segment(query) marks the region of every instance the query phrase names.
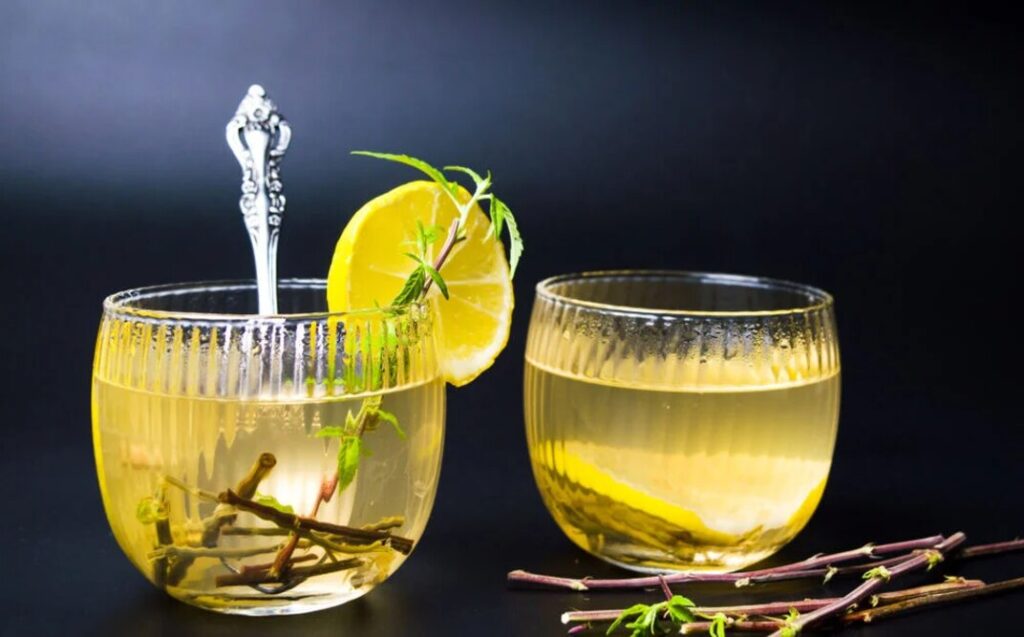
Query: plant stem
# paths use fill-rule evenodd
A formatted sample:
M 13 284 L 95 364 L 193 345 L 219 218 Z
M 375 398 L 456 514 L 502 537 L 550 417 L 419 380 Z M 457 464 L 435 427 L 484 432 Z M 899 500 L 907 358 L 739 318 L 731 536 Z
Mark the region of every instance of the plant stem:
M 255 494 L 259 484 L 276 465 L 276 458 L 272 453 L 264 452 L 256 459 L 247 472 L 236 485 L 236 492 L 248 499 Z M 212 515 L 204 520 L 201 541 L 203 547 L 212 548 L 217 546 L 222 527 L 235 521 L 234 513 L 219 503 Z M 168 573 L 167 580 L 169 584 L 177 584 L 184 578 L 195 558 L 182 556 L 174 562 Z
M 359 558 L 350 559 L 336 562 L 328 562 L 314 566 L 294 568 L 289 570 L 289 578 L 306 578 L 354 568 L 362 565 L 363 560 Z M 217 576 L 214 584 L 219 587 L 250 585 L 255 585 L 280 582 L 280 578 L 272 575 L 269 570 L 249 573 L 228 574 Z
M 800 612 L 814 610 L 837 600 L 839 598 L 824 598 L 795 601 L 784 601 L 759 604 L 711 607 L 697 606 L 689 608 L 695 615 L 706 616 L 712 616 L 720 612 L 732 617 L 779 614 L 785 613 L 794 608 Z M 563 624 L 583 622 L 607 622 L 614 621 L 622 613 L 624 609 L 610 609 L 608 610 L 578 611 L 570 611 L 562 614 L 561 619 Z
M 165 488 L 162 484 L 158 493 L 158 499 L 162 503 L 161 512 L 154 524 L 157 537 L 157 547 L 167 547 L 173 545 L 173 537 L 170 526 L 166 498 Z M 159 589 L 164 589 L 168 583 L 170 572 L 168 558 L 164 557 L 154 561 L 154 583 Z
M 381 541 L 404 554 L 411 552 L 413 545 L 412 540 L 383 531 L 361 529 L 324 522 L 311 518 L 281 511 L 239 496 L 234 490 L 229 489 L 218 496 L 221 502 L 234 506 L 273 523 L 282 528 L 311 530 L 339 536 L 354 544 L 368 544 Z
M 885 584 L 887 580 L 895 578 L 905 573 L 928 567 L 932 557 L 926 553 L 920 553 L 910 557 L 889 569 L 889 577 L 885 580 L 878 578 L 872 578 L 866 581 L 845 596 L 834 602 L 795 619 L 785 627 L 797 634 L 805 628 L 833 616 L 844 612 L 849 608 L 858 604 Z M 962 532 L 957 532 L 933 547 L 940 555 L 944 555 L 965 541 L 966 537 Z M 772 637 L 782 637 L 784 632 L 780 629 L 772 633 Z
M 967 547 L 956 553 L 955 557 L 966 559 L 1008 552 L 1024 550 L 1024 539 L 1014 539 L 1016 540 Z
M 933 594 L 950 592 L 955 590 L 985 587 L 985 581 L 975 579 L 969 580 L 960 578 L 951 581 L 880 593 L 872 597 L 871 606 L 877 606 L 891 604 L 909 599 Z
M 267 571 L 273 566 L 273 562 L 267 562 L 251 565 L 243 565 L 241 571 L 246 575 L 260 572 Z M 304 555 L 292 558 L 288 564 L 291 565 L 317 560 L 319 556 L 309 553 Z
M 844 623 L 862 622 L 867 623 L 928 606 L 965 600 L 991 595 L 1015 589 L 1024 588 L 1024 576 L 1014 579 L 978 586 L 972 586 L 949 592 L 919 596 L 883 606 L 847 614 L 842 619 Z
M 567 578 L 530 573 L 522 570 L 516 570 L 508 573 L 507 580 L 511 586 L 522 585 L 581 591 L 603 589 L 630 589 L 660 587 L 662 576 L 668 584 L 699 582 L 731 582 L 739 586 L 757 583 L 824 576 L 830 571 L 827 566 L 869 556 L 882 555 L 922 549 L 933 548 L 943 541 L 943 537 L 938 535 L 922 538 L 874 546 L 870 545 L 837 553 L 814 556 L 801 561 L 775 567 L 743 572 L 723 573 L 673 573 L 668 575 L 614 579 Z M 896 563 L 911 555 L 894 558 L 891 563 Z M 862 567 L 858 566 L 855 572 L 862 572 Z
M 961 584 L 959 590 L 942 593 L 919 594 L 901 601 L 870 609 L 847 613 L 840 618 L 844 624 L 868 623 L 931 606 L 984 597 L 1012 590 L 1024 588 L 1024 577 L 990 584 L 977 585 L 968 579 L 969 585 Z M 726 627 L 731 631 L 767 632 L 779 629 L 784 623 L 776 621 L 742 621 L 730 620 Z M 682 626 L 682 634 L 704 633 L 710 629 L 710 622 L 692 622 Z M 905 589 L 907 593 L 914 589 Z
M 193 560 L 203 558 L 244 558 L 279 551 L 280 545 L 257 547 L 233 548 L 172 546 L 162 547 L 150 552 L 147 556 L 151 559 L 163 559 L 168 558 Z
M 458 234 L 460 227 L 460 219 L 456 218 L 450 225 L 445 241 L 440 251 L 433 264 L 434 269 L 439 271 L 445 262 L 454 246 L 458 240 Z M 427 276 L 420 298 L 425 297 L 431 286 L 433 279 Z
M 836 602 L 840 598 L 813 598 L 800 600 L 781 601 L 757 604 L 722 606 L 695 606 L 690 609 L 695 615 L 711 617 L 718 613 L 724 614 L 734 619 L 738 618 L 784 614 L 793 609 L 799 612 L 808 612 Z M 962 589 L 983 587 L 985 583 L 980 580 L 960 580 L 881 593 L 875 596 L 879 605 L 888 604 L 926 595 L 949 592 Z M 571 611 L 562 614 L 561 619 L 563 624 L 586 622 L 612 622 L 621 614 L 623 609 Z
M 742 632 L 767 632 L 776 630 L 786 625 L 784 621 L 768 619 L 760 620 L 740 620 L 728 619 L 726 623 L 726 629 L 729 631 Z M 711 626 L 711 622 L 691 622 L 684 624 L 681 628 L 680 633 L 685 634 L 708 633 Z

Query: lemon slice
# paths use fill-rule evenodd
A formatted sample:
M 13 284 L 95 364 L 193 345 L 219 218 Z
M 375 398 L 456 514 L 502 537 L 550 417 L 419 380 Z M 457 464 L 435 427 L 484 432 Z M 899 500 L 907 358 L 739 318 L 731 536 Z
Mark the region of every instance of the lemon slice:
M 331 312 L 390 305 L 416 264 L 403 253 L 415 251 L 417 222 L 440 228 L 441 239 L 428 249 L 428 261 L 432 262 L 452 221 L 458 217 L 458 210 L 446 192 L 434 182 L 416 181 L 402 185 L 368 202 L 351 219 L 337 242 L 327 281 L 328 306 Z M 448 287 L 451 299 L 445 300 L 434 285 L 427 296 L 433 307 L 442 375 L 450 383 L 461 387 L 489 368 L 508 342 L 514 299 L 503 245 L 490 234 L 490 220 L 475 204 L 470 211 L 464 230 L 466 238 L 455 245 L 440 271 Z M 469 193 L 460 188 L 459 197 L 464 202 L 470 199 Z

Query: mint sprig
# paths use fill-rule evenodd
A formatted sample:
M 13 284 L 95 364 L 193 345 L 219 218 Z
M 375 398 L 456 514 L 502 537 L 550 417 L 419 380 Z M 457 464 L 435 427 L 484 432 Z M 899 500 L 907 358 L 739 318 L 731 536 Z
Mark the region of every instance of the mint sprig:
M 459 238 L 464 238 L 465 228 L 469 213 L 474 205 L 488 200 L 488 212 L 491 222 L 491 234 L 495 240 L 500 240 L 502 231 L 508 229 L 510 278 L 514 275 L 523 251 L 523 241 L 516 221 L 509 207 L 491 192 L 492 177 L 489 171 L 483 177 L 476 171 L 463 166 L 453 165 L 445 166 L 442 171 L 420 159 L 408 155 L 365 151 L 351 151 L 355 155 L 366 156 L 404 164 L 421 171 L 442 187 L 459 212 Z M 448 178 L 443 171 L 462 173 L 469 176 L 474 181 L 474 189 L 469 200 L 464 203 L 459 200 L 459 186 L 458 182 Z
M 620 614 L 609 627 L 606 634 L 611 635 L 620 625 L 632 631 L 630 637 L 640 637 L 646 634 L 654 634 L 658 627 L 659 619 L 663 617 L 669 621 L 674 628 L 678 628 L 687 623 L 695 621 L 695 617 L 691 609 L 695 603 L 689 599 L 678 595 L 673 595 L 670 599 L 656 604 L 636 604 L 624 610 Z M 635 619 L 627 622 L 631 618 Z
M 406 435 L 394 414 L 380 408 L 381 396 L 373 396 L 364 399 L 358 411 L 354 416 L 351 411 L 347 413 L 344 426 L 324 426 L 316 433 L 316 438 L 339 439 L 339 445 L 337 455 L 337 490 L 342 491 L 353 482 L 362 458 L 372 454 L 363 439 L 364 432 L 375 430 L 381 421 L 391 425 L 401 439 L 405 439 Z

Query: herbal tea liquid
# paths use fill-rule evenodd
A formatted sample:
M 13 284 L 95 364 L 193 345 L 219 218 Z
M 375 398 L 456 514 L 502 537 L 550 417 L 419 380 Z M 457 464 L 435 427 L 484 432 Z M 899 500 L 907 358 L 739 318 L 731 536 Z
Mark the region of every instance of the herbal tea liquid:
M 365 396 L 326 397 L 289 401 L 270 401 L 174 396 L 129 388 L 99 379 L 94 384 L 94 437 L 103 501 L 116 539 L 138 568 L 176 597 L 207 607 L 248 614 L 273 614 L 276 607 L 311 610 L 362 595 L 393 572 L 407 556 L 385 545 L 343 547 L 357 566 L 309 577 L 292 589 L 277 595 L 265 595 L 248 586 L 224 584 L 235 569 L 255 573 L 274 559 L 288 532 L 251 513 L 239 511 L 218 535 L 214 549 L 203 545 L 204 522 L 216 514 L 217 503 L 199 495 L 200 490 L 215 496 L 236 485 L 262 453 L 272 453 L 277 463 L 259 484 L 256 500 L 267 496 L 303 515 L 313 508 L 322 480 L 337 469 L 339 440 L 316 437 L 323 428 L 344 424 L 348 415 L 358 413 Z M 388 423 L 362 435 L 363 454 L 353 481 L 320 508 L 316 519 L 353 528 L 393 521 L 392 533 L 417 542 L 426 524 L 439 472 L 443 433 L 443 383 L 434 381 L 380 393 L 380 407 L 395 415 L 406 436 L 403 440 Z M 158 492 L 166 502 L 167 526 L 179 555 L 172 555 L 170 567 L 162 560 L 160 534 L 144 504 L 151 501 Z M 296 569 L 332 565 L 321 546 L 304 539 L 295 551 Z M 218 556 L 199 557 L 176 569 L 175 562 L 188 551 L 198 554 L 218 552 Z M 167 477 L 196 490 L 192 493 L 167 482 Z M 234 552 L 238 554 L 222 561 L 221 554 Z
M 644 569 L 736 570 L 764 558 L 796 535 L 810 518 L 822 494 L 829 471 L 837 425 L 839 375 L 773 384 L 702 384 L 697 387 L 650 387 L 597 382 L 550 370 L 528 359 L 525 376 L 525 405 L 529 448 L 534 474 L 546 504 L 561 528 L 576 544 L 607 560 Z

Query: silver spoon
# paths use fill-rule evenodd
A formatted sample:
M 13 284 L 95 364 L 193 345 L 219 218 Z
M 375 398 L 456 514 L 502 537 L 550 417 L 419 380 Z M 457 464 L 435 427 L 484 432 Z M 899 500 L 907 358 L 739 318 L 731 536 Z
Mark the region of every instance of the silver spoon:
M 242 193 L 239 203 L 251 241 L 255 263 L 258 297 L 258 310 L 261 315 L 277 314 L 277 284 L 276 255 L 281 223 L 286 202 L 278 168 L 291 139 L 290 126 L 267 96 L 262 86 L 253 84 L 241 101 L 235 115 L 226 126 L 227 142 L 243 170 Z

